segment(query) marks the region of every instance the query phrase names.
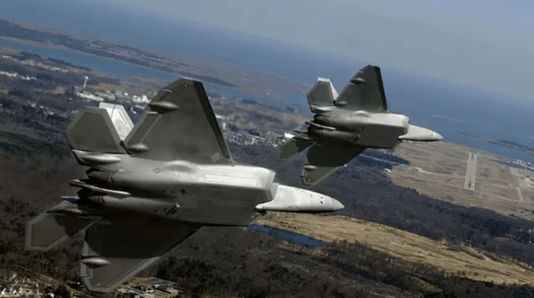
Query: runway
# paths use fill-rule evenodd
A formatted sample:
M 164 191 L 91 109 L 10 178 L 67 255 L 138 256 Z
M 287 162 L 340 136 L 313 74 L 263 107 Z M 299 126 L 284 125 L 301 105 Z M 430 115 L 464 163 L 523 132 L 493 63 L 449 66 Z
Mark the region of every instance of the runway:
M 468 160 L 466 169 L 466 173 L 464 186 L 465 192 L 470 194 L 474 194 L 475 190 L 476 175 L 477 159 L 477 154 L 475 153 L 469 152 Z

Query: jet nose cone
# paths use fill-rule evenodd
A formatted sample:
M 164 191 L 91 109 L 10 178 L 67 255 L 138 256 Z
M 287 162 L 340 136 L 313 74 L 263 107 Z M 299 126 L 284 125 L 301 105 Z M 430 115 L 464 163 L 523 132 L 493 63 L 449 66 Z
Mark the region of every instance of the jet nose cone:
M 344 205 L 340 202 L 335 199 L 332 198 L 331 201 L 332 199 L 332 207 L 333 211 L 337 211 L 343 209 L 344 209 Z
M 442 135 L 434 131 L 431 131 L 430 129 L 430 139 L 434 141 L 439 141 L 443 139 Z
M 438 133 L 429 129 L 422 127 L 414 125 L 409 125 L 408 129 L 406 134 L 399 137 L 400 141 L 411 141 L 426 142 L 439 141 L 443 139 L 443 137 Z

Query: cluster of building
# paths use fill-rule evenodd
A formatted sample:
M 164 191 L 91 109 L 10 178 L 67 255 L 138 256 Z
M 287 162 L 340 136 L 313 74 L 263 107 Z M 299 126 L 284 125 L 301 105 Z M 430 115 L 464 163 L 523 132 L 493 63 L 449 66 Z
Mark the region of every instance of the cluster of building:
M 242 146 L 270 146 L 275 147 L 283 142 L 284 139 L 282 135 L 277 135 L 273 132 L 269 132 L 265 134 L 267 136 L 259 136 L 252 133 L 246 130 L 233 130 L 223 129 L 223 135 L 226 141 L 230 143 Z
M 28 297 L 34 298 L 47 297 L 54 298 L 52 288 L 41 281 L 36 280 L 32 280 L 28 278 L 17 278 L 17 274 L 13 274 L 10 278 L 5 281 L 5 285 L 0 285 L 0 297 L 7 297 L 11 298 L 20 297 Z
M 114 91 L 107 90 L 103 92 L 94 90 L 89 90 L 85 87 L 88 79 L 87 76 L 83 86 L 75 86 L 70 89 L 59 86 L 50 93 L 57 95 L 62 95 L 66 96 L 65 100 L 69 101 L 74 96 L 88 102 L 92 101 L 103 102 L 103 101 L 120 103 L 133 114 L 138 115 L 142 114 L 149 100 L 148 95 L 131 95 L 126 92 Z M 227 142 L 243 146 L 276 146 L 284 141 L 284 136 L 273 132 L 261 132 L 256 130 L 246 129 L 238 129 L 231 123 L 231 119 L 218 115 L 216 115 L 218 121 Z M 77 111 L 62 111 L 46 106 L 46 102 L 41 101 L 39 102 L 23 99 L 18 103 L 30 107 L 46 115 L 56 116 L 67 119 L 71 117 Z M 0 110 L 9 113 L 9 112 L 0 106 Z
M 101 91 L 86 87 L 89 79 L 86 75 L 83 85 L 66 87 L 60 85 L 48 93 L 59 96 L 64 96 L 66 101 L 71 101 L 76 98 L 88 102 L 94 101 L 99 102 L 115 102 L 121 104 L 134 115 L 140 115 L 143 111 L 150 100 L 146 94 L 137 95 L 131 94 L 117 90 L 109 90 Z M 254 130 L 240 129 L 231 123 L 231 119 L 217 115 L 217 119 L 223 132 L 225 139 L 230 143 L 246 146 L 275 146 L 283 142 L 284 136 L 271 132 L 259 132 Z M 47 106 L 46 101 L 37 101 L 20 98 L 19 104 L 26 106 L 43 113 L 43 114 L 67 119 L 77 112 L 74 110 L 64 111 L 52 108 Z M 15 77 L 22 80 L 31 80 L 35 78 L 21 76 L 16 73 L 8 73 L 0 72 L 0 75 Z M 0 106 L 0 110 L 5 113 L 10 113 L 10 111 Z M 101 44 L 93 44 L 98 48 Z
M 9 77 L 18 79 L 27 81 L 31 80 L 35 80 L 36 79 L 35 77 L 25 76 L 21 75 L 17 73 L 13 73 L 2 71 L 0 71 L 0 75 Z
M 175 297 L 182 292 L 175 283 L 157 278 L 153 277 L 147 278 L 135 277 L 121 286 L 117 288 L 116 292 L 132 297 L 157 298 L 166 298 Z M 26 298 L 56 298 L 57 294 L 54 294 L 53 287 L 57 287 L 57 285 L 52 285 L 52 280 L 46 282 L 43 280 L 32 280 L 28 278 L 18 278 L 16 273 L 5 281 L 5 286 L 0 283 L 0 297 L 13 298 L 23 297 Z M 79 297 L 81 298 L 92 297 L 92 295 L 82 292 L 83 285 L 79 282 L 69 282 L 66 285 L 71 297 Z
M 253 130 L 249 130 L 237 129 L 230 123 L 230 119 L 220 115 L 215 115 L 223 132 L 223 134 L 227 142 L 244 146 L 276 146 L 284 141 L 284 137 L 282 135 L 271 132 L 264 133 Z M 102 92 L 90 91 L 85 89 L 85 85 L 81 88 L 77 88 L 76 95 L 89 101 L 112 101 L 119 102 L 125 106 L 132 114 L 141 114 L 145 108 L 146 104 L 150 101 L 147 95 L 130 95 L 125 92 L 123 93 L 119 91 L 112 92 L 110 91 Z
M 117 289 L 116 291 L 123 294 L 133 297 L 156 298 L 168 298 L 177 296 L 181 291 L 175 283 L 154 277 L 147 278 L 135 277 L 133 279 L 127 282 Z
M 534 171 L 534 164 L 530 162 L 517 159 L 513 161 L 511 161 L 511 165 L 512 164 L 531 171 Z

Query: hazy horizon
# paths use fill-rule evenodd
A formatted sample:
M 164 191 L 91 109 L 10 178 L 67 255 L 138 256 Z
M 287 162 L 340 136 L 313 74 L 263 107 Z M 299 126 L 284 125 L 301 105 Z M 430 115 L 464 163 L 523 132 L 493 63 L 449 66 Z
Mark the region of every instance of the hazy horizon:
M 36 0 L 25 0 L 15 3 L 7 10 L 0 9 L 0 17 L 24 23 L 52 28 L 74 35 L 81 34 L 104 40 L 146 49 L 165 55 L 179 54 L 202 59 L 216 61 L 272 73 L 299 80 L 312 86 L 318 77 L 329 77 L 340 91 L 357 70 L 368 64 L 374 63 L 382 68 L 388 104 L 392 112 L 403 113 L 412 118 L 412 123 L 433 128 L 446 137 L 446 141 L 456 142 L 479 148 L 491 148 L 486 144 L 478 143 L 457 133 L 461 131 L 497 139 L 506 139 L 532 146 L 532 112 L 534 108 L 534 101 L 514 100 L 514 96 L 470 85 L 416 73 L 364 59 L 346 59 L 333 54 L 328 54 L 281 42 L 232 30 L 228 30 L 178 18 L 174 19 L 159 18 L 142 10 L 122 7 L 116 3 L 106 4 L 107 10 L 102 10 L 102 6 L 86 1 L 73 1 L 63 5 L 66 0 L 49 0 L 46 5 Z M 35 3 L 34 9 L 40 8 L 43 12 L 37 15 L 21 8 L 30 2 Z M 509 150 L 491 150 L 509 156 L 520 156 L 527 159 L 523 154 L 508 154 Z M 307 107 L 306 97 L 302 95 L 297 99 L 300 106 Z M 449 121 L 457 118 L 462 122 Z M 75 64 L 79 61 L 68 61 Z
M 495 1 L 474 1 L 467 3 L 456 0 L 443 3 L 418 0 L 408 0 L 401 3 L 391 0 L 384 0 L 371 2 L 338 0 L 333 1 L 275 0 L 269 2 L 237 0 L 212 2 L 205 0 L 177 3 L 167 0 L 156 0 L 149 3 L 136 0 L 50 0 L 45 3 L 38 0 L 7 0 L 2 3 L 0 16 L 43 26 L 58 27 L 74 32 L 89 34 L 93 31 L 108 31 L 106 35 L 131 41 L 139 31 L 157 31 L 158 27 L 149 20 L 157 17 L 159 22 L 167 24 L 182 24 L 187 23 L 224 34 L 253 40 L 263 44 L 280 44 L 281 48 L 307 52 L 326 60 L 344 60 L 349 64 L 376 64 L 388 69 L 420 76 L 426 76 L 507 96 L 511 99 L 534 102 L 529 86 L 530 71 L 534 68 L 534 38 L 534 33 L 527 29 L 534 27 L 534 22 L 517 3 L 508 5 Z M 104 19 L 99 14 L 117 14 L 116 24 Z M 129 27 L 120 23 L 138 19 L 138 24 Z M 60 26 L 70 22 L 80 22 L 85 26 Z M 161 51 L 163 47 L 147 43 L 146 47 L 156 48 Z M 158 28 L 164 31 L 173 32 L 168 28 Z M 142 34 L 138 34 L 140 39 L 147 38 Z M 524 5 L 530 5 L 521 0 Z
M 377 64 L 419 75 L 427 76 L 503 94 L 534 102 L 529 86 L 531 69 L 534 69 L 534 34 L 530 28 L 534 28 L 534 19 L 526 12 L 534 8 L 534 3 L 521 0 L 510 3 L 477 0 L 468 2 L 457 0 L 444 2 L 417 0 L 396 1 L 392 0 L 367 1 L 347 0 L 288 0 L 256 1 L 243 0 L 217 1 L 201 0 L 177 3 L 171 0 L 156 0 L 149 3 L 138 0 L 110 0 L 108 5 L 124 5 L 159 15 L 163 18 L 180 18 L 257 37 L 261 39 L 275 41 L 332 55 Z M 91 0 L 96 4 L 103 0 Z

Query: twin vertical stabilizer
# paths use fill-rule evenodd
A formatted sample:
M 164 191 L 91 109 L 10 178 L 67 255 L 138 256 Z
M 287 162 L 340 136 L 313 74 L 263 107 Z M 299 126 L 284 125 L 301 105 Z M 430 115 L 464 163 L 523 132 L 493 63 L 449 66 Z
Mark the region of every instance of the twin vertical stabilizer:
M 122 105 L 111 104 L 101 102 L 99 108 L 91 107 L 83 107 L 69 124 L 66 129 L 65 136 L 71 149 L 75 150 L 104 153 L 123 154 L 128 153 L 120 144 L 133 128 L 133 123 Z
M 307 96 L 309 102 L 310 108 L 313 113 L 318 113 L 323 112 L 330 111 L 334 105 L 334 102 L 338 95 L 337 91 L 330 80 L 331 79 L 325 78 L 318 78 L 317 82 L 308 93 Z

